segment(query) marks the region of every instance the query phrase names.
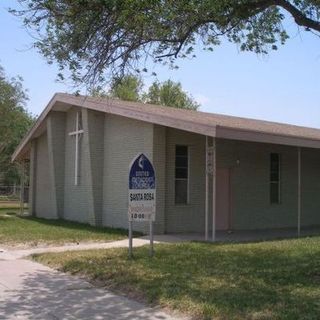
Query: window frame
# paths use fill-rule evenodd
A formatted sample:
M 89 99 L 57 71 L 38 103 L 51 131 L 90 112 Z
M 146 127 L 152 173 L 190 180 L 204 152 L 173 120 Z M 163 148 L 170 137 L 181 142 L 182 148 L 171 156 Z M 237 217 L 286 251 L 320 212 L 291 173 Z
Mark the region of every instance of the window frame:
M 271 205 L 274 205 L 281 204 L 282 199 L 281 194 L 281 185 L 282 181 L 281 177 L 282 171 L 282 161 L 281 154 L 276 152 L 271 152 L 270 155 L 269 162 L 270 160 L 269 167 L 269 200 Z M 272 173 L 274 173 L 274 171 L 272 169 L 272 157 L 273 155 L 277 155 L 278 159 L 278 164 L 277 168 L 278 178 L 277 180 L 273 180 L 272 177 Z M 277 191 L 277 201 L 273 201 L 272 196 L 272 190 L 271 192 L 272 185 L 276 185 L 278 186 Z
M 189 193 L 190 187 L 190 149 L 189 145 L 181 144 L 176 144 L 175 147 L 175 156 L 174 161 L 175 159 L 174 174 L 174 202 L 175 206 L 182 206 L 189 205 L 190 203 L 190 191 Z M 186 202 L 180 203 L 176 202 L 176 181 L 187 181 L 187 193 Z M 186 147 L 187 149 L 187 155 L 186 153 L 187 159 L 187 167 L 181 167 L 177 167 L 176 163 L 177 155 L 177 147 Z M 186 168 L 187 170 L 187 178 L 177 178 L 176 175 L 176 169 L 178 168 L 184 169 Z

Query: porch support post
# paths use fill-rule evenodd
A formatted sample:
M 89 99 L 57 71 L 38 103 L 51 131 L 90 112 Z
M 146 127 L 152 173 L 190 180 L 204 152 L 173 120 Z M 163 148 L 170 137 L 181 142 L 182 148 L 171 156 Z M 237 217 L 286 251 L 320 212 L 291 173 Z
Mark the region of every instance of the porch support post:
M 212 241 L 215 241 L 216 235 L 216 141 L 214 137 L 213 138 L 213 146 L 212 144 L 213 152 L 213 161 L 212 166 L 213 164 L 212 177 Z
M 205 150 L 206 154 L 205 161 L 206 161 L 205 166 L 205 240 L 208 241 L 209 225 L 209 181 L 208 162 L 208 146 L 209 142 L 208 140 L 208 136 L 206 136 L 206 146 Z
M 297 233 L 298 237 L 300 237 L 301 225 L 301 147 L 298 147 L 298 206 L 297 229 Z

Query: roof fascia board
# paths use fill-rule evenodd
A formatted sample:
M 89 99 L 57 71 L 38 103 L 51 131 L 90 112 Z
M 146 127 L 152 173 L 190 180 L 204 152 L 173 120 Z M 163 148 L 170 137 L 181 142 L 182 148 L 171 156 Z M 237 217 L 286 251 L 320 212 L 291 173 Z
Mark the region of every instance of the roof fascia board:
M 295 137 L 288 136 L 276 134 L 265 133 L 257 131 L 250 131 L 238 129 L 217 126 L 216 131 L 216 137 L 221 138 L 233 140 L 237 140 L 253 142 L 266 143 L 284 145 L 300 147 L 320 148 L 320 141 Z
M 30 141 L 38 128 L 42 123 L 45 119 L 47 115 L 50 111 L 58 99 L 59 95 L 60 94 L 55 94 L 49 102 L 45 109 L 43 111 L 38 118 L 34 124 L 29 130 L 28 132 L 17 147 L 14 152 L 11 159 L 13 163 L 13 161 L 19 160 L 19 155 L 24 152 L 23 151 L 23 150 Z

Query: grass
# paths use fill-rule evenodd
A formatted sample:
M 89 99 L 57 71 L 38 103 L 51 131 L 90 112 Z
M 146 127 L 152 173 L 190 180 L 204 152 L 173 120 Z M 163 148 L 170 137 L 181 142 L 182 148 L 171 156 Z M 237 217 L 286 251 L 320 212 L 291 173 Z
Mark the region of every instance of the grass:
M 122 239 L 127 236 L 127 232 L 124 230 L 108 228 L 99 228 L 84 224 L 61 220 L 50 220 L 32 217 L 20 217 L 15 214 L 20 210 L 4 208 L 0 208 L 0 244 L 8 246 L 23 246 L 28 247 L 42 245 L 58 245 L 68 243 L 91 242 L 104 242 Z
M 84 275 L 88 278 L 114 290 L 123 292 L 129 296 L 142 298 L 150 303 L 191 315 L 197 319 L 248 319 L 260 320 L 265 319 L 307 320 L 320 319 L 320 237 L 246 244 L 213 244 L 197 243 L 165 244 L 157 245 L 154 259 L 148 258 L 148 247 L 134 248 L 134 260 L 127 260 L 127 249 L 92 250 L 76 252 L 52 253 L 32 256 L 37 261 L 72 274 Z

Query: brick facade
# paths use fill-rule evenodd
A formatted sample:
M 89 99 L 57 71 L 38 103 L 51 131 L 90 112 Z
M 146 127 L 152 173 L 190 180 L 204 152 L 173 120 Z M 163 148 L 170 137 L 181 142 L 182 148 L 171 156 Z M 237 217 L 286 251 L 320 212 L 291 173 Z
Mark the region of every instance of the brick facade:
M 131 160 L 140 152 L 144 152 L 155 165 L 157 180 L 157 217 L 155 225 L 155 233 L 194 232 L 204 232 L 205 188 L 205 136 L 124 117 L 82 108 L 71 108 L 66 112 L 51 111 L 44 123 L 45 127 L 42 134 L 32 141 L 30 157 L 31 164 L 30 185 L 30 212 L 40 217 L 68 219 L 98 225 L 126 228 L 128 224 L 127 213 L 128 171 Z M 297 224 L 297 147 L 262 143 L 217 139 L 217 168 L 229 168 L 232 193 L 232 229 L 259 229 L 293 227 Z M 318 194 L 320 187 L 320 150 L 302 147 L 302 226 L 320 225 L 320 201 Z M 176 144 L 189 145 L 189 203 L 185 205 L 174 205 L 175 149 Z M 281 204 L 270 204 L 269 189 L 269 167 L 270 153 L 281 153 Z M 75 119 L 77 110 L 81 110 L 84 133 L 80 139 L 79 185 L 74 185 L 75 140 L 68 134 L 75 129 Z M 145 223 L 136 223 L 133 229 L 146 232 L 149 226 Z

